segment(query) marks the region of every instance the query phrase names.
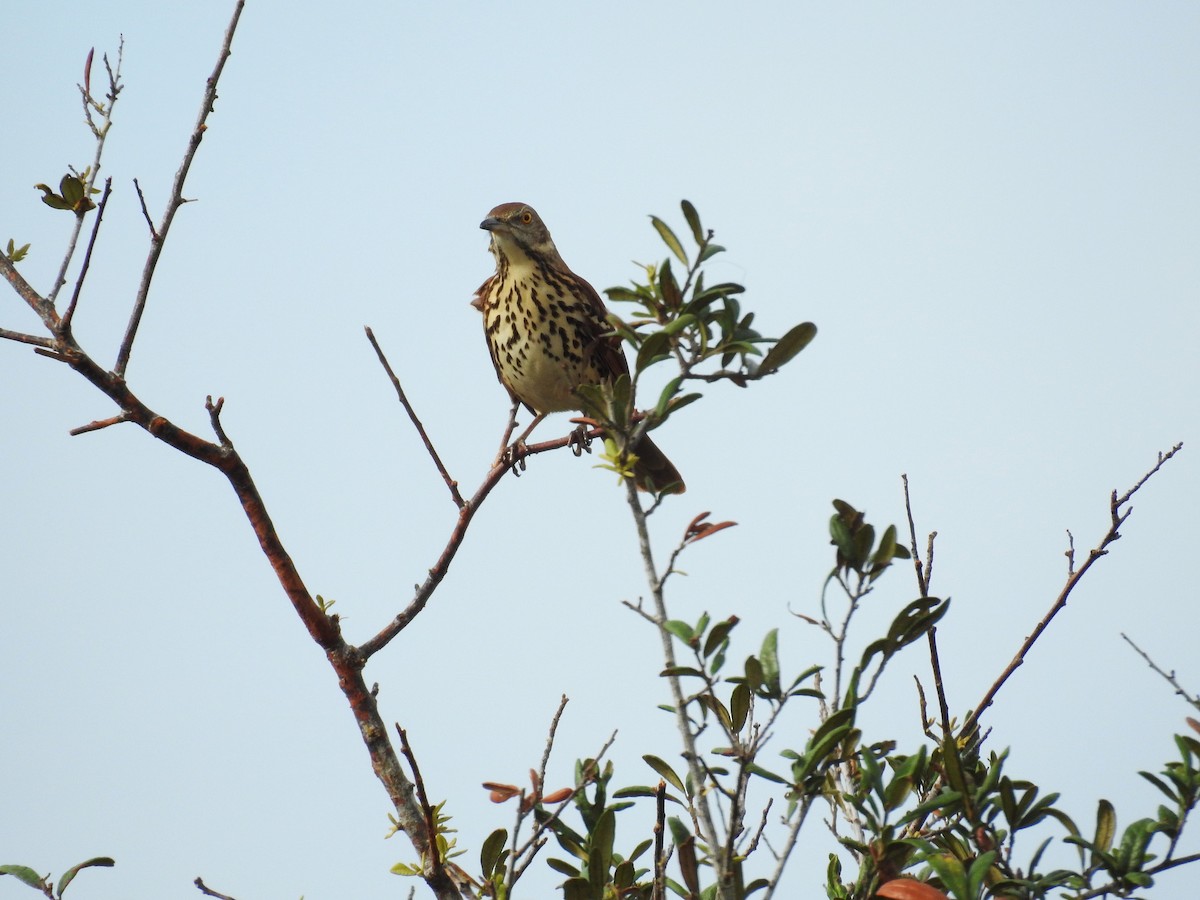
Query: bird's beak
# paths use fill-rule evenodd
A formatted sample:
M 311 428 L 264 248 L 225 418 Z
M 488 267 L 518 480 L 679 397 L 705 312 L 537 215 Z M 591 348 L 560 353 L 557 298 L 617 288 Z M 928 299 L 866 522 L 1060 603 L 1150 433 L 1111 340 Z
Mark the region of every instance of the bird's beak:
M 502 220 L 493 216 L 489 216 L 482 221 L 479 227 L 483 230 L 494 231 L 500 228 L 503 224 Z

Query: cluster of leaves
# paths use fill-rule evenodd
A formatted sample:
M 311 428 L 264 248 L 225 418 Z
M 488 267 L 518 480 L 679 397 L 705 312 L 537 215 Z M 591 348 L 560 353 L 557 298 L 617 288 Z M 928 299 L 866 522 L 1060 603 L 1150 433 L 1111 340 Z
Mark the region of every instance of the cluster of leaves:
M 88 186 L 89 170 L 85 170 L 81 175 L 67 173 L 60 179 L 59 192 L 55 193 L 49 186 L 40 183 L 34 186 L 43 192 L 42 202 L 54 209 L 70 211 L 81 217 L 89 211 L 95 208 L 95 204 L 88 195 L 98 193 L 98 189 Z
M 457 830 L 449 826 L 452 817 L 444 812 L 445 800 L 431 809 L 434 838 L 439 859 L 444 863 L 462 855 L 468 851 L 457 847 L 457 838 L 452 836 Z M 390 870 L 395 875 L 422 877 L 430 868 L 429 861 L 423 855 L 421 860 L 416 864 L 399 862 L 392 866 Z M 396 820 L 391 818 L 392 828 L 387 838 L 402 830 Z
M 1101 800 L 1094 834 L 1087 838 L 1058 804 L 1059 796 L 1007 773 L 1008 751 L 983 753 L 975 731 L 965 736 L 924 723 L 927 739 L 901 753 L 895 740 L 867 742 L 857 720 L 887 662 L 929 633 L 949 609 L 949 601 L 925 596 L 902 606 L 883 635 L 869 641 L 841 686 L 837 678 L 852 616 L 895 560 L 909 558 L 890 527 L 878 534 L 859 510 L 839 499 L 829 528 L 836 561 L 829 580 L 845 588 L 848 614 L 839 622 L 801 617 L 830 634 L 836 646 L 835 674 L 816 664 L 786 676 L 780 661 L 778 628 L 767 633 L 758 650 L 729 672 L 737 616 L 715 620 L 706 613 L 694 622 L 672 619 L 662 624 L 683 655 L 661 674 L 685 686 L 682 709 L 692 738 L 706 747 L 700 768 L 678 766 L 655 754 L 642 757 L 663 783 L 622 788 L 606 801 L 612 767 L 574 802 L 583 827 L 576 831 L 545 809 L 537 812 L 570 856 L 548 862 L 566 877 L 562 889 L 569 900 L 650 896 L 659 865 L 665 887 L 688 900 L 739 900 L 760 892 L 772 894 L 778 883 L 749 868 L 748 860 L 770 836 L 772 806 L 780 810 L 774 825 L 795 837 L 814 802 L 823 802 L 842 853 L 830 853 L 825 889 L 830 900 L 982 900 L 987 897 L 1125 896 L 1152 885 L 1155 874 L 1178 863 L 1173 855 L 1187 818 L 1200 796 L 1200 741 L 1177 736 L 1179 759 L 1167 764 L 1161 776 L 1141 773 L 1168 798 L 1155 817 L 1135 820 L 1118 838 L 1114 808 Z M 653 846 L 647 838 L 624 857 L 614 852 L 616 814 L 638 798 L 657 798 L 660 804 L 658 829 L 670 837 L 665 850 L 638 865 Z M 767 744 L 795 733 L 795 725 L 781 715 L 795 697 L 816 702 L 805 742 L 777 752 L 790 765 L 784 769 L 766 759 Z M 1058 840 L 1079 849 L 1078 867 L 1049 869 L 1042 863 L 1055 838 L 1042 832 L 1055 823 L 1066 832 Z M 720 804 L 721 840 L 709 842 L 701 825 L 705 803 Z M 504 832 L 489 838 L 483 873 L 501 871 Z M 770 795 L 760 815 L 749 808 L 750 784 Z M 1039 842 L 1018 861 L 1017 834 L 1035 834 Z M 663 800 L 680 812 L 667 817 L 661 812 Z
M 632 467 L 631 451 L 640 435 L 662 424 L 669 416 L 702 396 L 696 392 L 683 393 L 685 382 L 728 380 L 742 387 L 775 372 L 799 354 L 816 336 L 816 326 L 808 321 L 795 326 L 778 339 L 765 337 L 753 327 L 754 313 L 744 313 L 737 298 L 746 288 L 732 281 L 706 285 L 703 266 L 725 248 L 713 242 L 713 232 L 704 230 L 695 207 L 685 199 L 680 205 L 697 250 L 690 256 L 673 230 L 661 218 L 650 216 L 653 226 L 684 271 L 682 284 L 675 274 L 670 256 L 657 264 L 644 264 L 642 278 L 626 286 L 605 289 L 609 301 L 634 305 L 633 315 L 627 318 L 609 314 L 609 325 L 634 351 L 633 375 L 604 386 L 582 386 L 578 391 L 584 411 L 604 427 L 607 435 L 604 465 L 627 478 Z M 654 365 L 674 360 L 679 371 L 662 389 L 655 404 L 641 416 L 636 415 L 636 394 L 640 377 Z
M 1111 803 L 1100 800 L 1094 836 L 1086 839 L 1069 815 L 1057 807 L 1058 793 L 1042 794 L 1035 783 L 1010 778 L 1004 771 L 1008 752 L 992 753 L 986 759 L 960 749 L 951 737 L 933 748 L 921 747 L 911 757 L 895 753 L 888 743 L 862 749 L 854 758 L 852 788 L 841 792 L 839 800 L 856 813 L 865 838 L 840 838 L 860 866 L 853 882 L 843 883 L 842 860 L 831 853 L 826 889 L 831 900 L 866 900 L 873 897 L 974 900 L 989 896 L 1033 900 L 1055 896 L 1125 896 L 1153 885 L 1155 874 L 1170 867 L 1185 819 L 1196 804 L 1200 772 L 1200 743 L 1189 737 L 1176 736 L 1182 759 L 1167 764 L 1163 777 L 1140 773 L 1163 791 L 1173 805 L 1159 807 L 1157 818 L 1136 819 L 1116 841 L 1116 815 Z M 1023 865 L 1016 863 L 1016 835 L 1049 821 L 1054 820 L 1067 832 L 1061 841 L 1079 848 L 1079 867 L 1041 871 L 1042 860 L 1055 837 L 1042 838 Z M 1149 848 L 1156 837 L 1167 843 L 1162 861 Z
M 84 869 L 94 867 L 111 867 L 115 865 L 114 859 L 106 857 L 96 857 L 77 864 L 66 871 L 60 878 L 56 887 L 51 881 L 49 875 L 41 876 L 32 868 L 21 865 L 0 865 L 0 875 L 10 875 L 53 900 L 60 900 L 67 888 L 74 880 L 78 873 Z

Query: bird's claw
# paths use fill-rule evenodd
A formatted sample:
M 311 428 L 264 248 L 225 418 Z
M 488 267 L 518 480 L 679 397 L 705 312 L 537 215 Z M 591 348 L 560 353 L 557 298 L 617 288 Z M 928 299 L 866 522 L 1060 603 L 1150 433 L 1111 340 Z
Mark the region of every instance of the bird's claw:
M 568 445 L 576 457 L 580 457 L 583 452 L 591 453 L 591 446 L 592 440 L 588 435 L 588 431 L 586 425 L 580 424 L 572 431 L 568 437 Z
M 523 439 L 519 439 L 503 451 L 501 459 L 502 464 L 511 470 L 515 477 L 519 477 L 526 468 L 526 461 L 528 454 L 527 445 Z

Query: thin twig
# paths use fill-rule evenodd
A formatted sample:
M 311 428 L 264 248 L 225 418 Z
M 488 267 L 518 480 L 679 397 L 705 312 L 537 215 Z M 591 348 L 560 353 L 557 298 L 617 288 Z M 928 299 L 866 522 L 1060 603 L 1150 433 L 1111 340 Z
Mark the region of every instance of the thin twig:
M 80 295 L 83 283 L 88 272 L 93 251 L 105 209 L 111 193 L 111 176 L 106 181 L 102 197 L 97 208 L 97 212 L 93 227 L 72 295 L 67 308 L 61 319 L 61 327 L 65 330 L 69 331 L 73 317 Z
M 40 336 L 32 335 L 0 328 L 0 339 L 29 344 L 42 348 L 53 349 L 55 345 L 52 339 Z
M 157 242 L 159 238 L 157 230 L 153 222 L 147 207 L 144 193 L 136 176 L 133 181 L 140 205 L 141 211 L 149 229 L 152 241 Z
M 396 392 L 399 400 L 417 431 L 427 451 L 447 486 L 457 507 L 461 509 L 465 502 L 460 494 L 457 482 L 449 474 L 420 420 L 408 399 L 399 380 L 375 337 L 371 328 L 366 326 L 365 333 Z
M 77 436 L 82 434 L 99 430 L 117 424 L 130 421 L 130 417 L 127 413 L 123 412 L 119 414 L 102 420 L 95 420 L 85 425 L 74 428 L 68 432 L 70 436 Z
M 205 407 L 209 414 L 211 426 L 221 446 L 227 449 L 232 449 L 232 443 L 223 428 L 220 417 L 223 410 L 224 398 L 220 397 L 214 402 L 210 394 L 206 399 Z
M 537 852 L 545 842 L 544 835 L 554 822 L 558 821 L 565 810 L 573 803 L 575 799 L 590 783 L 599 769 L 599 764 L 616 740 L 618 732 L 614 731 L 602 746 L 597 754 L 592 758 L 593 768 L 590 772 L 585 772 L 581 781 L 554 809 L 544 820 L 538 822 L 530 837 L 522 847 L 510 856 L 509 877 L 509 887 L 521 877 L 535 857 Z
M 189 170 L 207 127 L 206 122 L 217 98 L 217 86 L 226 62 L 231 54 L 231 44 L 246 0 L 237 0 L 212 74 L 208 77 L 199 115 L 180 165 L 176 173 L 169 199 L 157 232 L 152 229 L 151 243 L 127 328 L 119 349 L 114 371 L 118 377 L 124 377 L 128 366 L 133 344 L 146 306 L 151 282 L 175 214 L 184 202 L 182 193 Z
M 710 848 L 717 848 L 722 844 L 713 819 L 709 801 L 710 794 L 704 787 L 707 783 L 696 741 L 690 725 L 686 707 L 687 703 L 678 676 L 672 675 L 667 678 L 672 697 L 677 726 L 684 748 L 683 754 L 698 795 L 691 811 L 701 833 L 701 837 Z M 626 480 L 627 500 L 634 519 L 640 552 L 657 619 L 665 670 L 676 669 L 673 636 L 661 625 L 668 620 L 661 580 L 657 573 L 649 538 L 645 512 L 642 507 L 636 486 L 632 480 Z M 718 897 L 723 897 L 729 873 L 720 858 L 713 858 Z
M 444 868 L 437 840 L 436 814 L 429 802 L 422 775 L 404 729 L 396 722 L 395 727 L 399 737 L 401 752 L 409 764 L 420 805 L 424 815 L 429 836 L 429 863 L 433 871 L 444 876 Z
M 654 871 L 651 900 L 665 900 L 666 862 L 664 847 L 666 784 L 661 778 L 655 790 L 656 804 L 656 817 L 653 829 L 654 841 Z
M 1110 494 L 1110 527 L 1096 547 L 1089 552 L 1087 558 L 1078 568 L 1074 569 L 1073 544 L 1069 558 L 1069 575 L 1063 588 L 1049 610 L 1022 644 L 1010 662 L 987 691 L 978 705 L 967 718 L 963 726 L 962 733 L 967 736 L 977 729 L 981 715 L 993 703 L 996 696 L 1008 679 L 1024 662 L 1026 656 L 1053 619 L 1066 605 L 1071 592 L 1094 563 L 1108 552 L 1108 546 L 1120 538 L 1120 528 L 1131 514 L 1133 508 L 1123 508 L 1139 489 L 1170 459 L 1182 448 L 1183 443 L 1178 443 L 1166 453 L 1159 452 L 1156 464 L 1127 491 L 1119 497 L 1115 489 Z
M 471 522 L 482 503 L 508 472 L 527 457 L 564 448 L 571 444 L 573 435 L 520 448 L 513 462 L 503 461 L 493 465 L 472 497 L 464 502 L 448 541 L 424 582 L 417 587 L 414 596 L 405 609 L 377 634 L 356 649 L 364 661 L 390 643 L 423 609 L 438 586 L 444 578 L 464 539 Z M 587 436 L 594 438 L 600 433 L 594 429 Z
M 1173 670 L 1169 673 L 1160 668 L 1148 654 L 1130 638 L 1123 631 L 1120 636 L 1145 660 L 1151 669 L 1169 683 L 1175 690 L 1178 695 L 1182 697 L 1195 708 L 1200 709 L 1200 694 L 1190 695 L 1178 681 Z
M 570 701 L 564 693 L 560 698 L 560 702 L 552 719 L 538 774 L 538 789 L 540 793 L 544 793 L 545 778 L 549 760 L 551 755 L 557 729 L 566 705 Z
M 103 109 L 102 125 L 97 126 L 91 118 L 91 108 L 101 109 L 85 86 L 79 85 L 86 119 L 95 137 L 95 152 L 83 186 L 85 200 L 89 197 L 99 173 L 104 146 L 111 124 L 112 112 L 122 87 L 120 80 L 120 72 L 123 59 L 123 35 L 118 47 L 118 62 L 115 72 L 110 65 L 106 53 L 104 58 L 109 80 L 108 104 Z M 82 228 L 84 213 L 80 212 L 76 218 L 60 267 L 47 300 L 53 307 L 61 289 L 66 284 L 66 273 L 74 254 Z
M 200 890 L 202 894 L 222 900 L 235 900 L 231 896 L 220 893 L 208 888 L 199 876 L 194 881 L 194 885 Z

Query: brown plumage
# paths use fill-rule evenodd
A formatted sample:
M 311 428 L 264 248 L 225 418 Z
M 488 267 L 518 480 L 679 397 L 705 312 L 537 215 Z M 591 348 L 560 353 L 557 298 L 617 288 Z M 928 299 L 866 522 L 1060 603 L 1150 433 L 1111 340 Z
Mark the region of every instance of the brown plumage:
M 524 203 L 506 203 L 494 208 L 479 226 L 491 233 L 490 250 L 495 257 L 496 271 L 478 290 L 472 304 L 483 313 L 486 341 L 499 379 L 515 399 L 537 414 L 581 409 L 574 391 L 579 385 L 607 383 L 630 371 L 618 337 L 612 334 L 606 319 L 607 311 L 595 288 L 567 268 L 537 212 Z M 683 492 L 685 486 L 676 468 L 650 439 L 644 436 L 636 447 L 635 481 L 640 488 Z

